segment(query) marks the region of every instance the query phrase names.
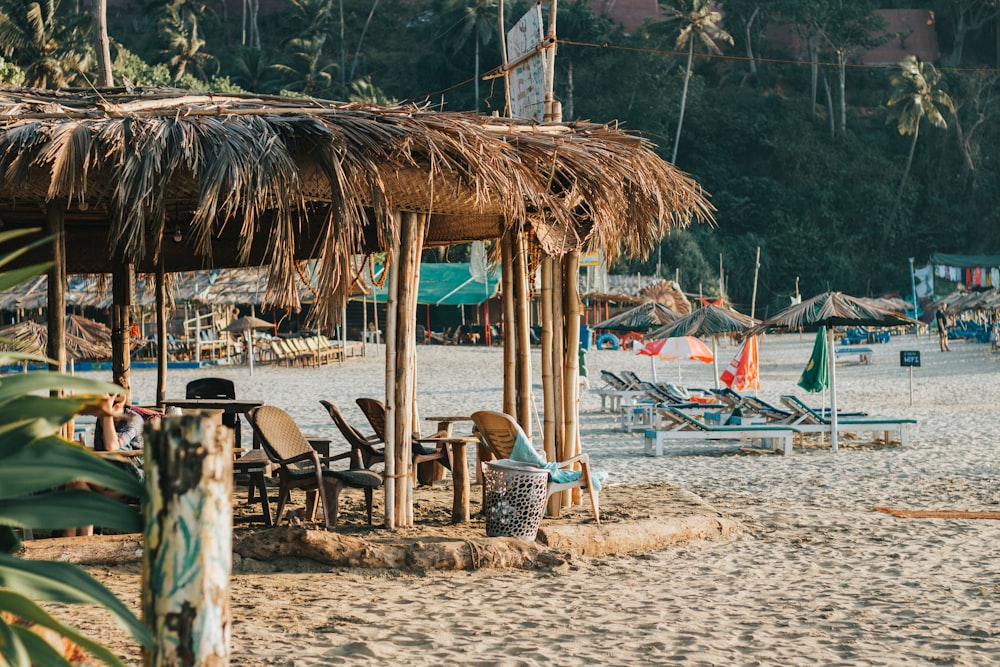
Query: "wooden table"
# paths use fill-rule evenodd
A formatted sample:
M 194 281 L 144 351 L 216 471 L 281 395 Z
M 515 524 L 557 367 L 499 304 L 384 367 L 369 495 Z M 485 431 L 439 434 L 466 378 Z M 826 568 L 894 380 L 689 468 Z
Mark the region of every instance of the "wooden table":
M 192 410 L 221 410 L 225 413 L 240 415 L 244 414 L 253 408 L 263 405 L 264 401 L 258 400 L 211 398 L 197 399 L 176 398 L 164 400 L 164 407 L 174 407 Z M 241 443 L 238 438 L 234 445 L 237 450 L 241 447 Z M 258 444 L 255 439 L 253 448 L 257 448 Z
M 266 485 L 266 475 L 270 466 L 269 460 L 265 452 L 261 449 L 252 449 L 233 461 L 233 474 L 246 474 L 249 478 L 249 489 L 248 502 L 253 502 L 255 490 L 258 494 L 262 510 L 262 516 L 265 526 L 272 527 L 272 519 L 269 506 L 269 500 Z
M 453 498 L 452 523 L 463 523 L 468 521 L 470 516 L 470 484 L 468 472 L 467 449 L 468 444 L 478 442 L 475 438 L 469 436 L 459 437 L 444 436 L 446 437 L 424 438 L 419 441 L 423 443 L 443 444 L 449 448 L 452 462 Z

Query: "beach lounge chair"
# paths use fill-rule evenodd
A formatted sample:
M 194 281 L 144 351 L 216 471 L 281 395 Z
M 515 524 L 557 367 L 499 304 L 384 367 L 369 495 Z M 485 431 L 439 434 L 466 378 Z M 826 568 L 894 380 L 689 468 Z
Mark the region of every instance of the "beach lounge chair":
M 411 442 L 412 461 L 417 483 L 422 484 L 430 484 L 440 478 L 442 472 L 437 466 L 442 466 L 447 469 L 451 468 L 448 450 L 446 444 L 438 443 L 437 449 L 428 449 L 423 443 L 446 437 L 447 433 L 436 433 L 428 438 L 412 437 Z M 357 398 L 356 403 L 365 415 L 380 442 L 385 442 L 385 406 L 381 401 L 371 398 Z
M 910 431 L 918 422 L 914 419 L 910 419 L 871 415 L 863 413 L 844 413 L 838 412 L 837 427 L 838 432 L 870 432 L 878 440 L 877 434 L 882 433 L 882 442 L 889 444 L 894 441 L 892 435 L 897 433 L 899 445 L 908 445 Z M 796 415 L 791 423 L 797 428 L 800 434 L 811 433 L 829 433 L 832 425 L 828 413 L 822 413 L 807 405 L 794 395 L 782 395 L 781 402 Z
M 382 486 L 382 476 L 370 470 L 334 470 L 323 467 L 323 463 L 346 457 L 342 455 L 330 458 L 322 458 L 311 446 L 288 413 L 276 406 L 264 405 L 251 409 L 247 414 L 247 418 L 269 459 L 278 466 L 279 485 L 276 524 L 280 523 L 285 505 L 290 496 L 291 489 L 303 489 L 307 491 L 307 514 L 310 520 L 314 520 L 317 494 L 324 510 L 324 523 L 327 529 L 336 526 L 338 518 L 339 494 L 345 488 L 363 488 L 365 495 L 368 525 L 372 523 L 373 490 Z
M 365 435 L 357 428 L 345 419 L 337 405 L 327 400 L 320 400 L 321 405 L 326 408 L 330 416 L 347 442 L 351 445 L 351 467 L 369 469 L 373 464 L 384 463 L 384 448 L 379 446 L 383 441 L 377 434 Z
M 792 454 L 793 437 L 798 431 L 798 427 L 789 425 L 767 424 L 713 425 L 700 421 L 684 411 L 670 406 L 666 406 L 658 409 L 661 416 L 661 424 L 656 428 L 646 429 L 644 433 L 644 452 L 649 456 L 659 456 L 663 454 L 664 443 L 672 440 L 679 441 L 706 440 L 743 440 L 760 441 L 765 447 L 787 455 Z
M 639 399 L 645 395 L 646 391 L 641 388 L 635 388 L 628 382 L 611 371 L 601 370 L 601 377 L 606 386 L 590 390 L 601 397 L 601 411 L 609 410 L 614 413 L 619 413 L 623 402 L 632 402 Z
M 481 442 L 490 456 L 499 459 L 510 459 L 514 444 L 519 435 L 525 437 L 521 428 L 513 418 L 503 413 L 491 411 L 476 411 L 471 416 Z M 582 454 L 557 463 L 560 468 L 572 469 L 578 463 L 582 472 L 579 479 L 573 482 L 557 483 L 549 480 L 547 492 L 548 496 L 561 491 L 576 488 L 586 489 L 589 495 L 595 523 L 600 523 L 599 496 L 592 483 L 588 454 Z
M 712 389 L 712 393 L 722 402 L 731 413 L 737 411 L 743 416 L 757 416 L 762 417 L 770 423 L 788 423 L 794 421 L 794 412 L 779 408 L 755 396 L 741 393 L 727 387 Z

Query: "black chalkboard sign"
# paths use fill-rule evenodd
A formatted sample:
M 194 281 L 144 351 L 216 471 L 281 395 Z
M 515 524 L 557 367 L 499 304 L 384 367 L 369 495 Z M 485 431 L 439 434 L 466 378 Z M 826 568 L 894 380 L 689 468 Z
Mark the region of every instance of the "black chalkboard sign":
M 902 350 L 900 353 L 900 367 L 921 367 L 920 352 L 916 350 Z

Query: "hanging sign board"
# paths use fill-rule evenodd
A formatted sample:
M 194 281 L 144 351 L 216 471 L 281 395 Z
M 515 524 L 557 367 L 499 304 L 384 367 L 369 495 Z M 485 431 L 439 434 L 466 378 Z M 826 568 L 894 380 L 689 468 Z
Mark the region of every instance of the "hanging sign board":
M 900 353 L 900 367 L 921 367 L 920 352 L 916 350 L 902 350 Z
M 599 266 L 602 261 L 601 252 L 581 252 L 579 259 L 579 266 L 583 267 L 592 266 Z
M 513 117 L 542 121 L 546 88 L 546 67 L 545 50 L 541 48 L 543 41 L 543 20 L 540 5 L 536 4 L 528 10 L 507 34 L 506 44 L 508 62 L 514 65 L 508 75 L 511 105 L 511 113 Z

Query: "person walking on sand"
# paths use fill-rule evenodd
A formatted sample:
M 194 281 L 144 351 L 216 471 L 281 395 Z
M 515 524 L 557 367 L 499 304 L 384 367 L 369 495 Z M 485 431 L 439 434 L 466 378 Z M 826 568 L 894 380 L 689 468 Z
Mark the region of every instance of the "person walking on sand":
M 935 317 L 939 335 L 939 343 L 941 351 L 950 351 L 948 340 L 948 319 L 946 314 L 947 304 L 941 304 L 936 313 Z

